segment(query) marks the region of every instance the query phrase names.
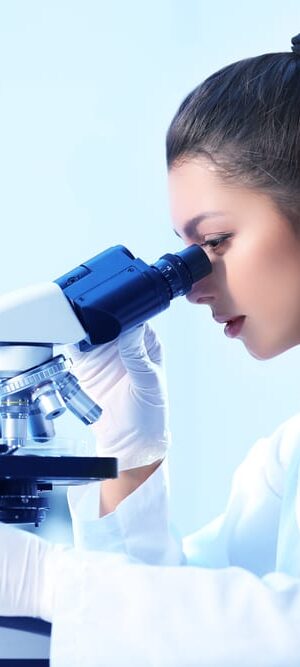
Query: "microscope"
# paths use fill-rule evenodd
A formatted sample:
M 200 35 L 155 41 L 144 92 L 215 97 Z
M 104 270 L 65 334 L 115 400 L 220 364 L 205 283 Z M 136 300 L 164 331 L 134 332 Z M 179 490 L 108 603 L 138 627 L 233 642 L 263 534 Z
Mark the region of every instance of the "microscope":
M 175 254 L 165 254 L 151 266 L 136 257 L 124 246 L 118 245 L 104 251 L 54 281 L 31 286 L 0 296 L 0 418 L 1 431 L 0 448 L 0 521 L 10 523 L 33 523 L 36 527 L 45 519 L 48 507 L 44 492 L 50 491 L 55 484 L 71 485 L 117 477 L 117 459 L 107 457 L 50 455 L 45 445 L 52 442 L 55 436 L 54 421 L 68 409 L 87 426 L 101 418 L 101 408 L 82 389 L 72 370 L 72 361 L 63 354 L 54 355 L 53 347 L 76 344 L 82 352 L 115 339 L 120 333 L 140 324 L 166 309 L 175 297 L 188 293 L 194 284 L 212 271 L 211 263 L 203 250 L 195 244 Z

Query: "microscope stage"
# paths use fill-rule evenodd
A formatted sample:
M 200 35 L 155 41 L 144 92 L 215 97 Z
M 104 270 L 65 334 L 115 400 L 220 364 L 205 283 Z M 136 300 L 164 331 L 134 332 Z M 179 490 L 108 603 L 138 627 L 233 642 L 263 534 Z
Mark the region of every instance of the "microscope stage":
M 40 484 L 71 485 L 80 484 L 117 477 L 117 459 L 110 457 L 79 457 L 63 456 L 59 457 L 53 456 L 27 455 L 17 456 L 12 455 L 0 456 L 0 480 L 26 480 Z

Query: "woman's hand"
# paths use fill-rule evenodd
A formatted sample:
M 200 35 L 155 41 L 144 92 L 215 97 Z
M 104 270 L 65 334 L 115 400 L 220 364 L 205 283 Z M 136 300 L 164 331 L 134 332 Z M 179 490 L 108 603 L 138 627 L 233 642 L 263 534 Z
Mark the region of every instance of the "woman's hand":
M 38 617 L 51 622 L 52 618 L 54 591 L 56 576 L 56 567 L 60 554 L 68 548 L 66 547 L 49 543 L 45 540 L 23 530 L 1 523 L 0 525 L 0 616 L 19 616 Z
M 152 464 L 163 459 L 170 443 L 170 434 L 168 424 L 169 411 L 161 345 L 153 329 L 146 323 L 120 335 L 118 340 L 96 347 L 86 352 L 80 352 L 77 346 L 68 346 L 66 349 L 73 361 L 73 372 L 77 377 L 83 390 L 104 410 L 98 422 L 91 426 L 97 438 L 97 453 L 101 456 L 118 456 L 119 470 L 123 471 Z

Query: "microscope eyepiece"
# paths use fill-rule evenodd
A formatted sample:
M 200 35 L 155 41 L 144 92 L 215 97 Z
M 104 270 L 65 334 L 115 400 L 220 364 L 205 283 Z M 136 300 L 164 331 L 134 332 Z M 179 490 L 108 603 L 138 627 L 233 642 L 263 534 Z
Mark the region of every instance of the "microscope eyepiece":
M 201 247 L 195 244 L 194 244 L 173 255 L 176 257 L 180 257 L 183 262 L 185 263 L 191 275 L 192 283 L 193 284 L 201 279 L 212 271 L 211 263 L 208 257 Z
M 209 273 L 211 269 L 211 265 L 207 256 L 197 245 L 193 245 L 175 254 L 168 253 L 162 256 L 152 267 L 158 269 L 168 285 L 169 291 L 169 296 L 170 300 L 178 296 L 187 294 L 191 289 L 193 284 Z

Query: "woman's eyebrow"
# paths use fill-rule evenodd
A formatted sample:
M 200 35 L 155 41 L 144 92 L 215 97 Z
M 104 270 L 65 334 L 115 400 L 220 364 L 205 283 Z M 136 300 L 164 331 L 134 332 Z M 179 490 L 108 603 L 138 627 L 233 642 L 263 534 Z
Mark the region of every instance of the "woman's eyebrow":
M 189 238 L 193 238 L 197 230 L 196 229 L 201 222 L 207 218 L 215 217 L 220 216 L 224 216 L 226 213 L 219 211 L 212 211 L 210 212 L 206 212 L 200 215 L 200 214 L 196 216 L 184 223 L 183 227 L 183 231 L 185 235 Z M 180 237 L 180 234 L 174 229 L 175 234 Z

